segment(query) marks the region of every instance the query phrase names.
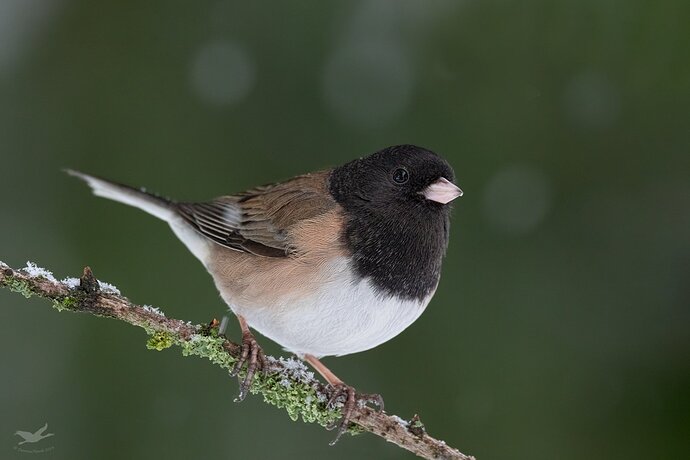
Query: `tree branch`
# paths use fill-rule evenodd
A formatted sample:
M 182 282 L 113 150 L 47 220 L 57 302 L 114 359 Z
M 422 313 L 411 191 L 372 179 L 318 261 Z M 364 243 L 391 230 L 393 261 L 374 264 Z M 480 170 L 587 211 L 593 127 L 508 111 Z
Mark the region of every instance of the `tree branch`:
M 30 263 L 21 270 L 13 269 L 0 261 L 0 286 L 28 297 L 36 296 L 49 299 L 57 310 L 89 313 L 101 317 L 114 318 L 144 329 L 149 336 L 147 347 L 159 351 L 174 345 L 180 347 L 184 356 L 194 355 L 206 358 L 227 371 L 231 370 L 239 355 L 240 346 L 228 340 L 218 332 L 218 322 L 214 320 L 210 325 L 193 325 L 189 322 L 168 318 L 156 308 L 133 304 L 113 286 L 96 280 L 88 266 L 80 279 L 70 278 L 60 281 L 56 280 L 51 273 Z M 269 368 L 258 373 L 251 388 L 252 393 L 261 394 L 266 402 L 287 410 L 291 420 L 297 420 L 300 416 L 306 422 L 316 422 L 325 427 L 341 417 L 341 406 L 327 410 L 326 405 L 330 395 L 330 388 L 317 380 L 300 360 L 268 357 Z M 427 434 L 417 415 L 410 421 L 365 407 L 358 407 L 352 418 L 353 424 L 348 431 L 353 435 L 364 430 L 381 437 L 421 457 L 430 459 L 475 460 L 470 456 L 466 455 Z

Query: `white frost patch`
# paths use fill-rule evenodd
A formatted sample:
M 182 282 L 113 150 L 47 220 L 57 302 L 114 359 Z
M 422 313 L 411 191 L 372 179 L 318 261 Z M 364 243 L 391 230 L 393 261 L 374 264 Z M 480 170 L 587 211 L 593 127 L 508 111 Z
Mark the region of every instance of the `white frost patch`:
M 190 327 L 194 326 L 191 321 L 186 321 L 188 322 L 183 322 L 174 328 L 178 332 L 180 332 L 180 329 L 184 326 Z M 196 337 L 198 336 L 193 336 L 193 338 Z
M 9 266 L 2 261 L 0 261 L 0 267 L 7 267 Z
M 403 419 L 396 415 L 392 415 L 391 418 L 400 425 L 405 428 L 408 428 L 409 426 L 409 422 Z
M 290 388 L 291 386 L 292 385 L 290 380 L 286 378 L 284 378 L 279 382 L 280 384 L 280 385 L 286 388 Z
M 285 358 L 281 357 L 277 359 L 272 357 L 266 357 L 271 363 L 282 366 L 280 370 L 280 375 L 285 379 L 291 379 L 307 384 L 314 384 L 314 373 L 310 371 L 302 361 L 292 358 Z
M 79 278 L 69 277 L 59 281 L 64 285 L 70 289 L 75 289 L 81 286 L 81 281 Z M 108 293 L 120 295 L 120 291 L 116 287 L 111 284 L 105 282 L 99 281 L 99 287 L 104 293 Z
M 39 267 L 35 264 L 29 261 L 27 261 L 26 267 L 22 269 L 29 277 L 34 278 L 42 277 L 52 282 L 57 282 L 57 281 L 51 272 L 43 268 Z
M 289 374 L 295 379 L 304 383 L 311 383 L 314 379 L 314 373 L 310 371 L 306 365 L 300 360 L 292 358 L 287 358 L 280 357 L 279 359 Z
M 61 283 L 68 287 L 70 289 L 75 289 L 79 287 L 81 283 L 80 279 L 78 278 L 69 277 L 62 280 L 61 279 Z
M 46 269 L 39 267 L 33 262 L 27 261 L 27 265 L 22 269 L 30 278 L 37 278 L 41 277 L 52 282 L 58 283 L 58 281 L 50 271 Z M 102 292 L 119 295 L 121 294 L 118 288 L 111 284 L 98 280 L 99 286 Z M 80 286 L 81 282 L 79 278 L 74 278 L 70 277 L 64 279 L 59 282 L 63 284 L 70 289 L 74 289 Z
M 165 317 L 165 315 L 159 308 L 148 305 L 143 305 L 142 309 L 143 308 L 146 311 L 157 315 Z
M 100 288 L 102 292 L 107 293 L 119 295 L 121 294 L 118 288 L 111 284 L 106 282 L 103 282 L 99 280 L 98 282 Z

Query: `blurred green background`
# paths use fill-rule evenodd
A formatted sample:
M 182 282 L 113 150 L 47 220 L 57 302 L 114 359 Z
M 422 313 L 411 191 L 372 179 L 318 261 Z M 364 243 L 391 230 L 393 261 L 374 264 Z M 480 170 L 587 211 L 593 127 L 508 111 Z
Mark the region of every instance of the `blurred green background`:
M 450 246 L 439 291 L 424 315 L 398 338 L 365 353 L 324 360 L 337 374 L 364 392 L 381 392 L 390 411 L 408 418 L 418 411 L 430 432 L 480 459 L 687 458 L 690 453 L 690 58 L 690 4 L 686 1 L 395 1 L 318 2 L 1 0 L 0 11 L 0 259 L 16 267 L 30 260 L 55 271 L 57 277 L 76 276 L 87 263 L 102 280 L 115 284 L 135 302 L 157 305 L 171 316 L 203 323 L 226 312 L 207 274 L 163 223 L 138 211 L 91 196 L 84 185 L 59 171 L 68 166 L 187 200 L 201 200 L 344 162 L 396 143 L 415 143 L 435 150 L 450 160 L 465 194 L 455 205 Z M 237 383 L 203 360 L 180 357 L 178 351 L 147 352 L 144 333 L 126 325 L 83 315 L 59 314 L 42 301 L 27 301 L 0 290 L 0 458 L 17 458 L 15 430 L 33 431 L 47 422 L 55 436 L 34 446 L 55 447 L 45 458 L 332 458 L 412 458 L 409 454 L 370 435 L 343 439 L 335 448 L 327 445 L 333 433 L 299 422 L 253 397 L 236 405 Z M 263 339 L 268 352 L 281 353 L 277 346 Z

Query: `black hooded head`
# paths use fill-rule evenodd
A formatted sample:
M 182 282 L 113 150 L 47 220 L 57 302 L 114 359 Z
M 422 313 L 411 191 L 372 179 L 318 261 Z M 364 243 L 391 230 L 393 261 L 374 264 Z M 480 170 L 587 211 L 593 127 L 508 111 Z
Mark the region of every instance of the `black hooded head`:
M 447 246 L 449 227 L 450 206 L 429 199 L 424 195 L 428 187 L 442 179 L 452 182 L 454 178 L 453 170 L 446 161 L 433 152 L 413 145 L 400 145 L 386 148 L 367 157 L 353 161 L 333 170 L 330 179 L 330 192 L 346 212 L 347 222 L 343 237 L 346 245 L 352 252 L 356 272 L 363 277 L 370 277 L 377 288 L 383 293 L 422 300 L 436 288 L 440 274 L 441 262 Z

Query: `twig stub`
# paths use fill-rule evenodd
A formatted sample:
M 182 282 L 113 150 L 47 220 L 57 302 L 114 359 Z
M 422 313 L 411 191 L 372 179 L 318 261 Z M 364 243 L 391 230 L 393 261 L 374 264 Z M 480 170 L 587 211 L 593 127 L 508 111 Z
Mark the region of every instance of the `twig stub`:
M 98 281 L 95 277 L 90 267 L 86 266 L 83 270 L 83 274 L 80 278 L 80 288 L 85 292 L 90 295 L 96 294 L 100 291 L 100 287 Z

